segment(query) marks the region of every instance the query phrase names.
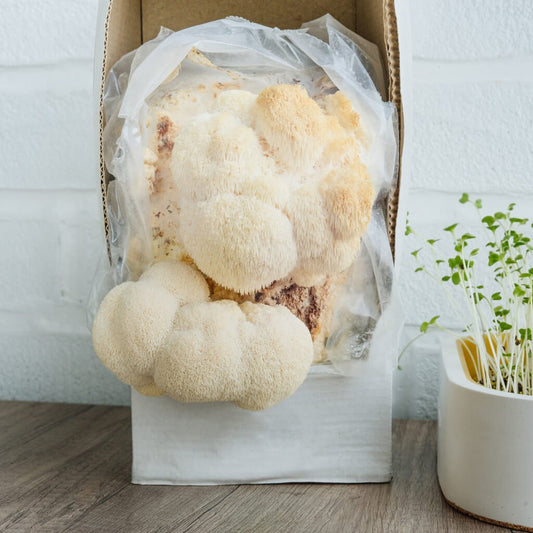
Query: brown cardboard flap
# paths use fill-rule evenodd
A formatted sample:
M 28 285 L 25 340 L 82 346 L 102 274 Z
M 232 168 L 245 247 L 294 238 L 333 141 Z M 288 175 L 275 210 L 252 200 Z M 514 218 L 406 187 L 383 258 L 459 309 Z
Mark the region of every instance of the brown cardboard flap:
M 394 258 L 395 250 L 396 228 L 402 167 L 402 158 L 404 135 L 404 127 L 403 112 L 401 94 L 400 61 L 398 31 L 394 0 L 385 0 L 383 16 L 386 56 L 386 61 L 389 77 L 389 99 L 396 107 L 398 114 L 398 179 L 394 188 L 390 191 L 387 204 L 387 225 L 392 252 Z
M 101 99 L 105 79 L 109 69 L 121 56 L 136 48 L 143 42 L 156 36 L 161 26 L 176 30 L 232 15 L 239 16 L 262 24 L 284 28 L 299 28 L 302 23 L 329 13 L 347 27 L 378 46 L 385 64 L 389 98 L 398 109 L 400 153 L 403 142 L 403 127 L 400 82 L 400 71 L 398 39 L 394 0 L 287 0 L 269 0 L 264 2 L 245 0 L 197 0 L 193 2 L 185 0 L 110 0 L 106 23 L 101 86 Z M 391 248 L 394 254 L 394 246 L 401 168 L 401 158 L 397 187 L 389 194 L 388 209 L 388 229 Z M 104 122 L 102 111 L 100 112 L 100 154 L 102 189 L 106 233 L 109 243 L 109 233 L 105 197 L 108 178 L 103 163 L 102 139 Z
M 107 25 L 104 59 L 105 65 L 104 72 L 106 76 L 108 71 L 117 60 L 130 51 L 138 47 L 142 44 L 142 29 L 141 6 L 141 0 L 112 0 L 110 6 L 106 23 Z
M 99 161 L 103 214 L 108 254 L 111 261 L 110 232 L 106 200 L 107 186 L 110 177 L 105 167 L 103 144 L 103 132 L 105 119 L 103 109 L 103 100 L 105 80 L 108 72 L 112 65 L 125 54 L 138 47 L 142 44 L 141 10 L 141 0 L 110 0 L 105 22 L 103 50 L 99 101 L 100 99 L 100 130 L 99 134 L 100 154 Z
M 143 0 L 143 9 L 142 20 L 144 41 L 151 39 L 156 36 L 161 26 L 166 26 L 173 30 L 177 30 L 214 20 L 234 15 L 268 26 L 283 28 L 299 28 L 301 24 L 319 17 L 328 12 L 348 28 L 355 30 L 355 5 L 354 0 L 305 0 L 269 0 L 264 2 L 245 0 L 197 0 L 193 2 L 186 0 L 178 0 L 170 2 L 166 0 Z

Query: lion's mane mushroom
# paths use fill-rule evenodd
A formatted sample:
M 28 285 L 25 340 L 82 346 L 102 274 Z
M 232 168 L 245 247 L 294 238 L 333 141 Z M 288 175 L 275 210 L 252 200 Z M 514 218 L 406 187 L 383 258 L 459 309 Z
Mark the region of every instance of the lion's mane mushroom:
M 244 295 L 261 290 L 279 279 L 290 278 L 299 285 L 308 286 L 324 282 L 326 276 L 344 271 L 352 263 L 359 248 L 360 239 L 369 222 L 374 195 L 373 186 L 358 155 L 364 140 L 358 117 L 348 99 L 340 92 L 325 96 L 316 103 L 301 85 L 281 85 L 265 88 L 258 96 L 243 90 L 222 91 L 212 107 L 192 118 L 176 135 L 170 166 L 180 197 L 180 236 L 186 251 L 201 271 L 222 286 Z
M 286 308 L 246 302 L 239 304 L 230 300 L 209 301 L 209 290 L 205 279 L 196 268 L 181 262 L 158 262 L 144 273 L 137 282 L 126 282 L 114 288 L 102 302 L 93 325 L 93 341 L 96 352 L 104 364 L 124 382 L 149 395 L 164 394 L 185 402 L 230 401 L 245 409 L 256 410 L 264 409 L 281 401 L 293 393 L 305 379 L 313 358 L 313 346 L 310 334 L 305 325 Z
M 181 222 L 181 234 L 185 247 L 200 270 L 224 286 L 245 293 L 267 286 L 274 280 L 284 277 L 293 269 L 297 259 L 297 253 L 291 224 L 286 215 L 272 205 L 253 197 L 224 194 L 210 200 L 182 207 Z
M 296 85 L 277 85 L 265 88 L 257 94 L 244 89 L 257 86 L 236 75 L 229 80 L 206 84 L 204 79 L 161 95 L 150 104 L 145 158 L 146 176 L 149 191 L 153 240 L 153 256 L 146 258 L 145 247 L 140 261 L 136 259 L 137 246 L 130 245 L 126 261 L 136 279 L 151 261 L 175 260 L 193 264 L 209 285 L 212 300 L 228 299 L 240 304 L 245 301 L 284 306 L 307 326 L 314 342 L 316 363 L 326 358 L 325 341 L 330 334 L 337 301 L 369 221 L 374 197 L 373 187 L 363 162 L 369 141 L 351 101 L 340 91 L 332 93 L 332 83 L 311 98 L 303 87 Z

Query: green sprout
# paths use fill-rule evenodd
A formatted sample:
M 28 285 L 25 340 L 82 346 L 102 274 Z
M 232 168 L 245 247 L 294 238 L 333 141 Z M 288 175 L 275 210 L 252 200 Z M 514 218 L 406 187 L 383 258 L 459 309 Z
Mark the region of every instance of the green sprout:
M 419 241 L 421 245 L 411 253 L 416 265 L 414 272 L 426 274 L 442 288 L 449 304 L 459 315 L 468 310 L 467 324 L 461 335 L 439 324 L 440 316 L 435 316 L 421 324 L 419 333 L 405 347 L 399 357 L 399 361 L 409 346 L 419 338 L 433 330 L 448 331 L 460 338 L 469 337 L 476 345 L 477 357 L 471 355 L 477 379 L 480 384 L 498 390 L 520 394 L 533 395 L 533 252 L 532 237 L 526 231 L 533 227 L 528 219 L 514 216 L 515 203 L 509 204 L 506 210 L 487 215 L 482 215 L 483 204 L 481 199 L 472 200 L 467 193 L 463 193 L 458 202 L 476 209 L 483 231 L 483 238 L 469 232 L 459 234 L 459 223 L 454 223 L 442 229 L 447 239 L 452 241 L 453 254 L 445 254 L 440 247 L 441 239 L 421 237 L 407 222 L 405 234 Z M 452 295 L 454 291 L 460 291 L 464 305 L 459 307 Z M 488 279 L 482 279 L 480 267 L 484 262 L 489 267 Z M 497 288 L 488 292 L 487 287 Z

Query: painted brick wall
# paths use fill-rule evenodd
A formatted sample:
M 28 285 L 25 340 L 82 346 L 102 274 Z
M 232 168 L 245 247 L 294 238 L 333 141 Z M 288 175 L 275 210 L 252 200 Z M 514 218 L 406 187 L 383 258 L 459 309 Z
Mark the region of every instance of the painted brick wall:
M 438 236 L 441 228 L 459 220 L 468 228 L 477 228 L 476 216 L 457 202 L 463 190 L 482 197 L 488 210 L 504 208 L 510 201 L 516 201 L 520 212 L 530 217 L 533 206 L 533 137 L 530 132 L 533 119 L 533 3 L 527 0 L 410 0 L 413 53 L 413 151 L 412 172 L 407 207 L 411 224 L 428 237 Z M 435 418 L 438 383 L 438 339 L 425 337 L 407 352 L 402 363 L 403 370 L 395 374 L 395 396 L 394 413 L 396 417 Z M 415 266 L 408 253 L 418 245 L 406 240 L 399 275 L 407 322 L 406 338 L 415 335 L 421 322 L 437 314 L 442 316 L 443 323 L 451 327 L 462 327 L 433 283 L 422 275 L 413 273 Z
M 103 251 L 95 161 L 92 152 L 92 62 L 97 0 L 3 0 L 1 5 L 0 46 L 0 154 L 3 163 L 0 174 L 0 398 L 121 404 L 129 402 L 129 391 L 99 364 L 92 351 L 84 307 L 91 281 Z M 408 203 L 412 223 L 431 234 L 460 215 L 456 199 L 463 190 L 479 193 L 495 208 L 510 199 L 519 199 L 525 211 L 533 207 L 533 181 L 530 176 L 533 154 L 531 93 L 533 78 L 533 4 L 528 0 L 411 0 L 411 20 L 413 35 L 413 172 Z M 395 417 L 436 417 L 437 348 L 435 339 L 426 338 L 409 351 L 395 377 Z M 401 259 L 400 277 L 408 324 L 406 338 L 414 334 L 420 321 L 436 313 L 443 314 L 447 323 L 454 326 L 454 317 L 442 312 L 443 303 L 431 285 L 413 275 L 407 247 Z
M 85 303 L 96 266 L 103 252 L 93 143 L 92 94 L 92 65 L 98 0 L 3 0 L 0 7 L 2 22 L 0 26 L 0 154 L 2 162 L 0 173 L 0 398 L 14 399 L 122 404 L 129 402 L 129 390 L 104 369 L 94 355 L 86 322 Z

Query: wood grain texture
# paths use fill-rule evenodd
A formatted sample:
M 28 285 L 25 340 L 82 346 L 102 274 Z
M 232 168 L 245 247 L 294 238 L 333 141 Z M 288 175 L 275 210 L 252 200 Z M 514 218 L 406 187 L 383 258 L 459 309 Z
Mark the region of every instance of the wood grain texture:
M 79 532 L 252 532 L 256 533 L 301 532 L 398 532 L 499 533 L 510 530 L 479 522 L 452 509 L 443 499 L 436 480 L 436 426 L 434 422 L 396 421 L 393 426 L 394 460 L 394 481 L 389 484 L 341 485 L 315 484 L 252 485 L 203 487 L 138 486 L 129 484 L 131 456 L 129 408 L 12 402 L 0 402 L 0 531 Z

